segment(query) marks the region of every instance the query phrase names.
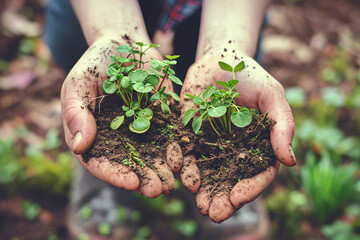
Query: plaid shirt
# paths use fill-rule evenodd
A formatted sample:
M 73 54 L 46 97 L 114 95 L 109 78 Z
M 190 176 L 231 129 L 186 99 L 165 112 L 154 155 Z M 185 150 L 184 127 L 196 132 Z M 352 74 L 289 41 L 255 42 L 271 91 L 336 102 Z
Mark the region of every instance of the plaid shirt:
M 192 15 L 201 5 L 202 4 L 202 0 L 165 0 L 165 1 L 162 13 L 160 17 L 159 27 L 163 32 L 174 31 L 177 26 L 188 17 Z

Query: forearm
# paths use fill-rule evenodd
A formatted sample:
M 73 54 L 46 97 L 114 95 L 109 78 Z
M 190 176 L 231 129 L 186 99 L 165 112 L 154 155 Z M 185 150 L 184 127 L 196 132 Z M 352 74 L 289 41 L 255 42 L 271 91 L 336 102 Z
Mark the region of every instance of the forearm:
M 213 48 L 217 48 L 222 49 L 229 45 L 229 42 L 237 45 L 244 54 L 253 57 L 255 53 L 259 33 L 265 12 L 270 0 L 225 0 L 221 1 L 217 0 L 204 0 L 203 4 L 201 24 L 200 32 L 197 55 L 197 58 L 201 57 L 204 53 Z
M 147 34 L 141 11 L 137 0 L 109 0 L 105 1 L 91 0 L 71 0 L 72 5 L 79 20 L 88 45 L 90 45 L 99 38 L 108 35 L 113 35 L 124 36 L 125 34 L 134 40 L 139 41 L 150 42 L 149 38 Z

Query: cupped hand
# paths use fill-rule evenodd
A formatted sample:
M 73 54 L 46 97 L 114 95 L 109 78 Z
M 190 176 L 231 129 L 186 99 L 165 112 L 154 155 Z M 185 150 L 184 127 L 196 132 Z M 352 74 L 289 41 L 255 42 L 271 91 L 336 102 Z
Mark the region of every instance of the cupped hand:
M 174 187 L 174 179 L 173 174 L 170 168 L 167 164 L 158 164 L 156 173 L 151 169 L 147 167 L 143 169 L 145 176 L 149 180 L 147 184 L 143 185 L 136 174 L 127 167 L 121 164 L 114 165 L 104 157 L 98 158 L 91 158 L 87 163 L 83 162 L 81 155 L 93 144 L 96 134 L 97 128 L 95 120 L 92 112 L 94 111 L 97 97 L 103 94 L 101 90 L 101 84 L 107 78 L 106 73 L 107 66 L 110 62 L 110 55 L 120 55 L 115 49 L 120 45 L 128 44 L 133 45 L 135 41 L 127 36 L 107 36 L 97 39 L 87 50 L 72 69 L 64 81 L 61 92 L 61 97 L 62 117 L 65 134 L 65 140 L 69 147 L 75 154 L 80 163 L 94 176 L 105 182 L 124 189 L 136 191 L 148 197 L 155 197 L 163 193 L 170 192 Z M 150 49 L 144 57 L 145 62 L 151 58 L 162 59 L 160 54 L 154 49 Z M 172 91 L 172 86 L 169 80 L 162 85 L 167 87 L 167 91 Z M 161 175 L 167 176 L 165 182 L 159 179 L 164 179 Z M 171 164 L 172 168 L 177 164 Z M 145 68 L 150 67 L 145 64 Z
M 193 156 L 189 156 L 185 157 L 182 171 L 182 180 L 185 186 L 193 193 L 197 193 L 196 198 L 198 207 L 202 214 L 207 215 L 215 222 L 220 222 L 232 216 L 238 208 L 258 197 L 271 183 L 276 177 L 280 164 L 280 162 L 287 166 L 292 166 L 296 164 L 295 157 L 292 148 L 292 142 L 295 126 L 291 110 L 286 99 L 284 90 L 280 83 L 277 81 L 252 58 L 240 53 L 237 49 L 228 46 L 227 48 L 215 49 L 210 50 L 201 57 L 192 65 L 188 71 L 181 94 L 182 113 L 193 106 L 192 101 L 185 101 L 185 93 L 197 95 L 211 84 L 217 86 L 217 81 L 227 81 L 233 79 L 232 73 L 222 71 L 217 62 L 222 61 L 232 66 L 237 65 L 240 61 L 244 61 L 246 67 L 241 71 L 236 73 L 236 78 L 239 82 L 235 89 L 241 94 L 236 101 L 238 105 L 256 109 L 263 113 L 267 112 L 269 117 L 276 122 L 272 129 L 270 134 L 272 147 L 278 161 L 272 166 L 263 172 L 249 179 L 243 179 L 234 186 L 229 195 L 215 196 L 212 200 L 208 189 L 210 186 L 200 186 L 200 181 L 196 182 L 184 177 L 194 173 L 196 178 L 201 178 Z

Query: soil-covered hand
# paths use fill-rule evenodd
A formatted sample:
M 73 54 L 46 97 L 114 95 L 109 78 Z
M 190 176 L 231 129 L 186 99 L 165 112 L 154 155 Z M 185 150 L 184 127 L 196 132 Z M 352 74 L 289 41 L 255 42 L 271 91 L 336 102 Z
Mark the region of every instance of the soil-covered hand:
M 209 50 L 191 66 L 187 74 L 181 94 L 182 113 L 193 106 L 192 101 L 185 101 L 186 98 L 185 93 L 197 95 L 211 84 L 215 86 L 217 81 L 228 81 L 233 78 L 231 73 L 221 70 L 217 61 L 222 61 L 234 66 L 244 60 L 245 68 L 241 71 L 236 73 L 236 78 L 239 82 L 236 87 L 241 96 L 237 100 L 237 104 L 241 106 L 245 106 L 249 108 L 257 109 L 262 113 L 267 112 L 269 117 L 276 122 L 270 133 L 272 148 L 278 160 L 274 165 L 270 167 L 265 171 L 249 179 L 243 179 L 234 186 L 230 193 L 218 196 L 210 197 L 209 186 L 205 185 L 200 186 L 200 181 L 194 181 L 190 178 L 185 178 L 185 176 L 194 175 L 194 178 L 201 178 L 193 156 L 188 156 L 184 158 L 184 163 L 182 171 L 182 180 L 185 186 L 193 193 L 197 193 L 196 198 L 198 207 L 202 214 L 207 215 L 215 222 L 220 222 L 228 218 L 234 214 L 238 208 L 258 197 L 271 183 L 275 178 L 279 168 L 280 162 L 287 166 L 292 166 L 296 164 L 295 157 L 292 150 L 292 141 L 295 127 L 291 110 L 286 99 L 284 90 L 280 83 L 277 81 L 253 59 L 239 52 L 230 45 L 226 48 Z
M 117 46 L 126 44 L 133 45 L 135 41 L 126 35 L 121 36 L 108 36 L 100 38 L 91 45 L 69 73 L 64 82 L 61 93 L 61 97 L 62 115 L 66 141 L 71 150 L 75 153 L 78 160 L 90 173 L 101 180 L 118 187 L 136 191 L 146 196 L 151 198 L 170 191 L 174 188 L 174 179 L 170 167 L 180 167 L 175 164 L 159 164 L 157 174 L 148 167 L 144 168 L 142 174 L 148 179 L 147 184 L 141 184 L 137 175 L 127 167 L 121 164 L 115 164 L 104 157 L 98 158 L 91 158 L 86 164 L 82 159 L 81 155 L 93 144 L 96 134 L 97 128 L 93 113 L 99 100 L 97 97 L 103 94 L 100 87 L 103 81 L 107 78 L 106 73 L 107 66 L 110 62 L 110 55 L 120 55 L 116 50 Z M 145 61 L 151 58 L 161 59 L 161 55 L 155 49 L 150 49 L 144 58 Z M 167 87 L 167 91 L 172 91 L 172 84 L 168 81 L 162 85 Z M 158 175 L 159 172 L 167 176 L 167 181 L 161 181 Z

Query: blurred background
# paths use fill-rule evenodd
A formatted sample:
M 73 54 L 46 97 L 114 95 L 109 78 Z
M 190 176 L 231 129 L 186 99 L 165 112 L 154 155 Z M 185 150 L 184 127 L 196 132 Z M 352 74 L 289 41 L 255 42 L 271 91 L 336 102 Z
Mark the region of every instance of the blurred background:
M 275 0 L 268 12 L 268 25 L 265 30 L 262 45 L 264 53 L 264 67 L 283 84 L 296 121 L 296 131 L 293 145 L 298 163 L 294 168 L 281 168 L 276 180 L 262 195 L 270 222 L 269 239 L 305 239 L 360 240 L 360 24 L 360 0 Z M 64 141 L 61 123 L 60 90 L 65 75 L 53 62 L 42 37 L 45 22 L 44 13 L 45 0 L 1 0 L 0 6 L 0 239 L 67 239 L 68 235 L 65 226 L 65 211 L 69 198 L 68 193 L 73 174 L 74 163 Z M 172 231 L 176 232 L 185 239 L 196 238 L 197 223 L 185 216 L 184 203 L 178 199 L 160 197 L 147 203 L 153 211 L 158 211 L 166 217 L 164 221 Z M 146 239 L 151 233 L 150 227 L 139 228 L 138 239 Z M 91 209 L 84 209 L 84 219 L 91 214 Z M 105 227 L 103 231 L 104 236 L 109 229 Z

